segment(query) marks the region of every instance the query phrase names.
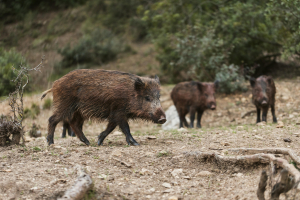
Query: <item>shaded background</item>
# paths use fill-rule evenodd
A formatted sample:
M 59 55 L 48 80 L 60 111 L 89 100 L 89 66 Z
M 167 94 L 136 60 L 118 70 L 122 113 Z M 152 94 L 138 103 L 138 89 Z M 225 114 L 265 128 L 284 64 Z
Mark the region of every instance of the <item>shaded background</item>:
M 72 70 L 80 68 L 96 68 L 120 70 L 144 76 L 150 76 L 159 75 L 163 84 L 173 84 L 186 80 L 213 81 L 217 79 L 221 82 L 220 92 L 229 93 L 248 90 L 245 82 L 251 75 L 256 77 L 262 74 L 272 75 L 276 78 L 294 78 L 300 74 L 299 68 L 300 36 L 299 27 L 300 5 L 299 1 L 293 0 L 256 0 L 232 1 L 214 0 L 210 1 L 188 0 L 129 0 L 125 1 L 111 0 L 47 0 L 43 1 L 30 0 L 26 1 L 0 1 L 0 96 L 6 95 L 14 89 L 14 85 L 11 81 L 15 75 L 12 71 L 12 66 L 17 67 L 21 64 L 32 68 L 41 61 L 41 57 L 45 55 L 45 66 L 41 72 L 33 75 L 27 90 L 31 92 L 38 91 L 51 87 L 53 81 Z

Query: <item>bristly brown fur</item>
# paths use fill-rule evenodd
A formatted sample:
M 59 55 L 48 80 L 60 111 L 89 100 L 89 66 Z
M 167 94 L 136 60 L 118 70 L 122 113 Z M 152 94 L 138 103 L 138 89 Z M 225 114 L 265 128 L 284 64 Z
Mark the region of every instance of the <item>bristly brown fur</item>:
M 252 88 L 252 101 L 255 106 L 256 106 L 257 110 L 257 123 L 261 121 L 260 116 L 261 110 L 263 111 L 262 116 L 262 121 L 266 121 L 267 117 L 267 113 L 270 106 L 272 108 L 271 109 L 273 117 L 273 122 L 277 122 L 277 119 L 275 115 L 275 101 L 276 87 L 274 82 L 271 76 L 267 76 L 263 75 L 257 78 L 258 79 L 252 78 L 250 79 L 250 83 Z
M 197 127 L 201 129 L 201 117 L 203 113 L 206 109 L 216 109 L 216 101 L 214 95 L 218 86 L 218 80 L 214 83 L 207 83 L 195 81 L 190 82 L 182 82 L 176 85 L 173 89 L 171 93 L 171 97 L 173 101 L 179 115 L 180 121 L 180 127 L 183 127 L 183 123 L 187 127 L 194 127 L 193 123 L 195 118 L 195 113 L 198 112 L 197 123 Z M 191 121 L 189 126 L 185 118 L 187 113 L 191 113 L 190 114 Z
M 165 115 L 160 105 L 159 99 L 160 83 L 155 79 L 141 77 L 131 74 L 122 72 L 105 70 L 98 69 L 98 70 L 83 69 L 73 71 L 54 82 L 52 89 L 53 95 L 53 102 L 54 114 L 49 120 L 49 131 L 48 142 L 51 143 L 52 132 L 56 125 L 60 121 L 67 120 L 77 136 L 84 142 L 87 143 L 86 139 L 80 130 L 74 130 L 78 128 L 78 124 L 82 124 L 85 119 L 95 119 L 99 121 L 106 119 L 109 121 L 108 130 L 113 129 L 118 125 L 125 130 L 122 131 L 129 132 L 126 128 L 128 126 L 127 121 L 130 119 L 141 118 L 139 119 L 151 120 L 156 123 Z M 51 91 L 47 90 L 43 95 Z M 131 143 L 135 143 L 133 137 Z

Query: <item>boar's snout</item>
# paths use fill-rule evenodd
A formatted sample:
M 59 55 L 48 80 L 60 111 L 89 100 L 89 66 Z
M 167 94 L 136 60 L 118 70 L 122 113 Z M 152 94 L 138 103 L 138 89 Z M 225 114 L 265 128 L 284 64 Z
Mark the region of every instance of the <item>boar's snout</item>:
M 163 124 L 167 121 L 165 117 L 166 116 L 160 116 L 162 117 L 158 120 L 158 124 Z
M 161 109 L 163 108 L 158 108 L 155 113 L 154 112 L 153 119 L 154 123 L 163 124 L 167 121 L 166 118 L 166 116 L 163 110 Z
M 216 109 L 216 105 L 215 102 L 212 102 L 207 105 L 208 109 L 215 110 Z
M 263 100 L 261 104 L 263 105 L 267 105 L 267 101 L 265 100 Z

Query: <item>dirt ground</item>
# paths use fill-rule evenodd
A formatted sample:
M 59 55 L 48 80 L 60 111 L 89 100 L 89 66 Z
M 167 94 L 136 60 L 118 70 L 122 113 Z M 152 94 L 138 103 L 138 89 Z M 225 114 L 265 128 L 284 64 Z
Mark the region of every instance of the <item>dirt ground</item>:
M 300 113 L 300 107 L 299 93 L 300 83 L 296 80 L 277 81 L 276 108 L 278 120 L 284 122 L 285 126 L 281 128 L 276 128 L 276 124 L 272 124 L 271 112 L 269 112 L 267 125 L 257 127 L 255 113 L 242 118 L 245 113 L 256 109 L 251 102 L 251 92 L 233 95 L 218 95 L 217 100 L 217 111 L 206 111 L 202 119 L 202 129 L 189 129 L 185 131 L 172 130 L 163 132 L 160 125 L 139 121 L 129 122 L 134 137 L 141 145 L 137 147 L 127 146 L 124 135 L 116 129 L 113 133 L 109 135 L 101 147 L 97 146 L 97 135 L 105 129 L 107 123 L 85 122 L 83 129 L 85 134 L 91 143 L 90 147 L 86 146 L 75 137 L 60 138 L 62 130 L 62 124 L 58 125 L 55 132 L 54 146 L 47 146 L 45 137 L 47 133 L 47 121 L 51 114 L 51 110 L 42 110 L 40 115 L 35 119 L 26 119 L 24 123 L 27 132 L 34 122 L 39 125 L 43 136 L 37 139 L 29 138 L 28 133 L 26 133 L 26 147 L 18 146 L 0 147 L 0 199 L 55 199 L 62 195 L 64 191 L 72 185 L 76 179 L 75 165 L 79 164 L 84 167 L 93 179 L 94 187 L 84 199 L 169 199 L 173 196 L 179 199 L 237 199 L 248 200 L 255 199 L 261 170 L 268 166 L 259 164 L 249 166 L 220 163 L 213 160 L 200 160 L 192 156 L 187 156 L 188 153 L 197 151 L 208 152 L 216 152 L 222 155 L 229 156 L 234 155 L 226 149 L 242 147 L 248 148 L 277 147 L 291 148 L 300 156 L 300 133 L 298 125 Z M 172 104 L 169 94 L 173 86 L 163 86 L 161 101 L 165 110 Z M 41 106 L 40 94 L 25 97 L 25 107 L 29 107 L 33 102 Z M 6 101 L 0 103 L 0 113 L 6 114 L 10 112 Z M 283 138 L 291 138 L 291 143 L 284 142 Z M 209 171 L 210 175 L 202 175 L 202 171 Z M 182 168 L 182 173 L 173 175 L 174 170 L 180 172 Z M 287 198 L 292 199 L 293 191 Z M 283 195 L 280 199 L 285 199 Z

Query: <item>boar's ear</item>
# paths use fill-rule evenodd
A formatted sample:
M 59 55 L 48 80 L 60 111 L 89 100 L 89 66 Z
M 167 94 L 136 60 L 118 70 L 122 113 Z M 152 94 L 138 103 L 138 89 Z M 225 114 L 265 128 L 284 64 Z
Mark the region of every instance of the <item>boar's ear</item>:
M 251 77 L 250 80 L 251 87 L 254 88 L 256 80 L 255 78 Z
M 145 85 L 139 77 L 136 78 L 138 79 L 136 79 L 134 84 L 135 90 L 139 91 L 143 89 Z
M 267 79 L 268 84 L 271 84 L 272 82 L 272 77 L 270 76 L 268 76 Z
M 200 92 L 203 92 L 203 84 L 199 82 L 196 82 L 198 89 Z
M 216 91 L 219 87 L 219 81 L 217 79 L 214 83 L 214 84 Z
M 156 74 L 154 78 L 158 83 L 160 86 L 160 81 L 158 76 Z

